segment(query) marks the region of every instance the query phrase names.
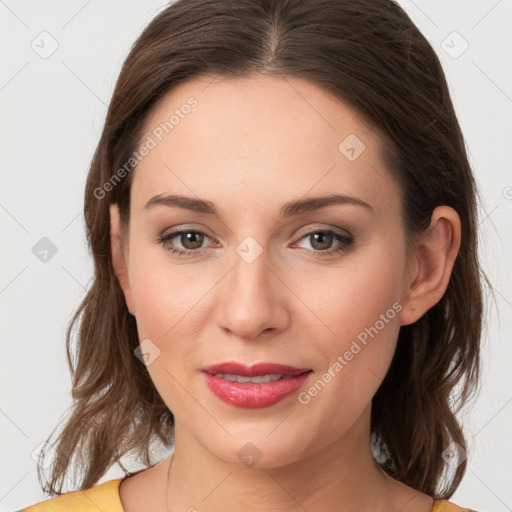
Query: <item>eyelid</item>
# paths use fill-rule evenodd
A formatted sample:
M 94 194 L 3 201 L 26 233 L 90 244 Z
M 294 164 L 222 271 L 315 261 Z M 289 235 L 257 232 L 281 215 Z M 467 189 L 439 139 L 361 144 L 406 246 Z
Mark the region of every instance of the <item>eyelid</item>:
M 325 225 L 315 227 L 316 226 L 300 229 L 294 237 L 295 238 L 302 239 L 304 236 L 312 234 L 316 232 L 323 231 L 331 231 L 339 235 L 347 237 L 353 237 L 353 234 L 349 231 L 345 229 L 330 225 L 326 225 Z
M 204 234 L 212 240 L 216 238 L 212 236 L 206 228 L 188 225 L 179 225 L 171 228 L 167 228 L 161 232 L 160 237 L 166 237 L 179 234 L 183 232 L 196 232 Z

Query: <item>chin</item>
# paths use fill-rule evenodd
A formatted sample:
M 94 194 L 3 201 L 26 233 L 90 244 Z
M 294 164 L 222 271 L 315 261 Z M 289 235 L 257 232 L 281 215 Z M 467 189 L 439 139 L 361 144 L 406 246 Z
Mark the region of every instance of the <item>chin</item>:
M 283 436 L 284 431 L 279 434 L 268 434 L 273 430 L 268 428 L 260 429 L 245 428 L 241 433 L 232 433 L 233 437 L 225 436 L 213 445 L 210 437 L 204 446 L 213 456 L 227 464 L 243 467 L 266 469 L 280 468 L 295 462 L 305 455 L 296 448 L 303 447 L 311 440 L 303 439 L 288 435 Z M 274 424 L 273 428 L 279 424 L 280 419 Z

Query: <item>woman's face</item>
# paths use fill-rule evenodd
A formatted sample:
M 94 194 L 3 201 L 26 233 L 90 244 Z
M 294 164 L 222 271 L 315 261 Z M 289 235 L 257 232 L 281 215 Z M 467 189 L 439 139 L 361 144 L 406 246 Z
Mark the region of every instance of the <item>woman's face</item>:
M 403 315 L 402 306 L 410 280 L 398 185 L 383 164 L 379 137 L 346 106 L 306 80 L 260 76 L 236 81 L 206 77 L 180 85 L 165 96 L 147 122 L 139 155 L 144 154 L 133 176 L 126 264 L 128 283 L 124 288 L 129 309 L 135 316 L 148 370 L 160 395 L 176 417 L 176 438 L 189 439 L 225 462 L 243 464 L 244 450 L 262 467 L 282 466 L 345 440 L 368 439 L 371 401 L 390 365 Z M 227 361 L 248 365 L 269 361 L 311 371 L 294 383 L 300 386 L 285 397 L 272 395 L 277 385 L 267 385 L 259 403 L 256 383 L 234 384 L 224 378 L 218 395 L 207 384 L 220 378 L 208 377 L 203 368 Z M 194 210 L 164 199 L 170 195 L 187 197 Z M 323 198 L 336 195 L 340 201 L 322 204 Z M 249 399 L 242 396 L 249 386 Z

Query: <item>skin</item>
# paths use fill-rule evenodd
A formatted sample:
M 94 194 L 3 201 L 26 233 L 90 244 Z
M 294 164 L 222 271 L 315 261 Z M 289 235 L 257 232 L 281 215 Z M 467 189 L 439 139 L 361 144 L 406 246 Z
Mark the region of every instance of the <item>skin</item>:
M 134 170 L 128 231 L 121 231 L 117 206 L 111 205 L 111 232 L 114 266 L 130 312 L 136 317 L 140 340 L 149 339 L 161 352 L 147 367 L 155 386 L 176 419 L 174 458 L 169 483 L 169 511 L 199 510 L 312 511 L 320 510 L 428 512 L 434 503 L 430 497 L 388 477 L 375 463 L 370 450 L 370 403 L 392 361 L 400 326 L 412 323 L 443 297 L 460 243 L 460 220 L 455 210 L 443 205 L 434 210 L 430 230 L 409 248 L 402 221 L 402 200 L 399 187 L 381 158 L 381 138 L 351 108 L 305 80 L 262 75 L 238 80 L 206 76 L 177 86 L 163 98 L 147 120 L 142 141 L 192 95 L 199 104 L 153 148 Z M 346 351 L 361 332 L 371 326 L 397 302 L 403 307 L 308 404 L 299 403 L 296 394 L 268 408 L 242 409 L 223 403 L 205 386 L 201 367 L 232 360 L 247 364 L 268 361 L 313 369 L 312 384 Z M 126 511 L 166 511 L 167 458 L 122 482 L 119 496 Z M 335 193 L 357 197 L 370 205 L 338 204 L 287 218 L 278 216 L 284 202 Z M 143 208 L 153 196 L 172 193 L 208 200 L 217 206 L 222 218 L 165 205 Z M 154 239 L 177 228 L 203 232 L 207 235 L 194 246 L 180 235 L 163 245 Z M 354 241 L 348 247 L 334 237 L 322 245 L 307 233 L 329 229 L 351 233 Z M 351 133 L 365 143 L 365 150 L 352 162 L 337 147 Z M 249 264 L 235 250 L 247 236 L 252 236 L 263 252 Z M 248 468 L 236 455 L 250 441 L 262 455 L 255 465 Z M 190 258 L 170 253 L 171 246 L 199 251 Z M 324 247 L 345 249 L 324 258 L 320 253 Z

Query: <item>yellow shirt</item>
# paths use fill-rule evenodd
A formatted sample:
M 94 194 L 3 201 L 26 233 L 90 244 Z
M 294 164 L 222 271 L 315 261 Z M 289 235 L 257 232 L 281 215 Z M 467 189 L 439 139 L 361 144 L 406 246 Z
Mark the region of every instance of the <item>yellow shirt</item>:
M 121 477 L 95 486 L 86 490 L 73 491 L 33 505 L 23 509 L 17 512 L 124 512 L 119 493 L 119 487 L 122 481 L 125 477 Z M 446 500 L 436 500 L 431 512 L 477 512 L 470 509 L 460 507 Z

